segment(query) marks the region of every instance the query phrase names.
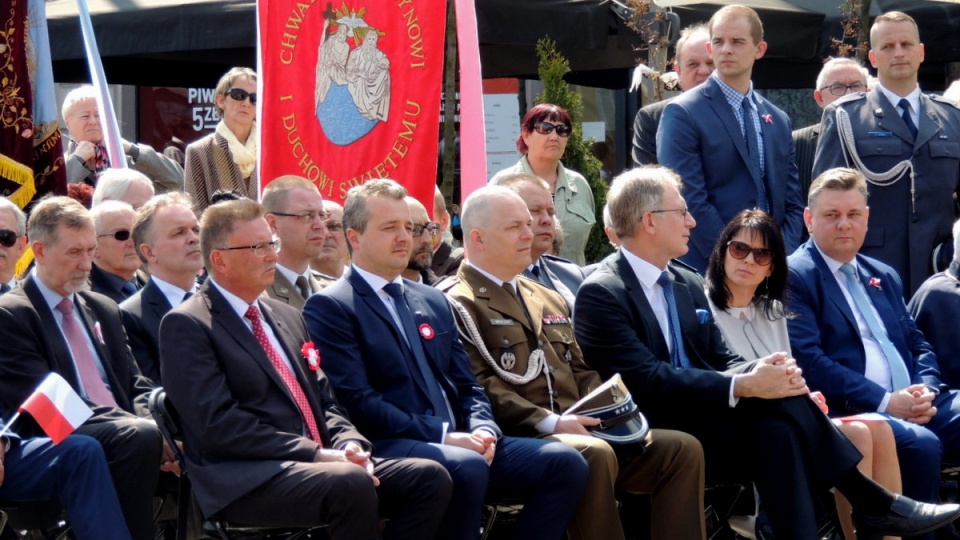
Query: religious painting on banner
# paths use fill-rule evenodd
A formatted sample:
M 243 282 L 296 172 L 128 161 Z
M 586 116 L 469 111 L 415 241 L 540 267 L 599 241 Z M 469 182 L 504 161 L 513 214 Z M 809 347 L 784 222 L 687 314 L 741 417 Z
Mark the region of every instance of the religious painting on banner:
M 260 174 L 262 184 L 286 173 L 300 175 L 316 183 L 324 198 L 342 203 L 349 189 L 370 179 L 384 177 L 395 179 L 407 188 L 409 193 L 431 209 L 436 176 L 442 70 L 444 60 L 445 0 L 298 0 L 260 0 L 258 4 L 260 27 L 260 72 L 262 92 L 259 126 L 261 131 Z

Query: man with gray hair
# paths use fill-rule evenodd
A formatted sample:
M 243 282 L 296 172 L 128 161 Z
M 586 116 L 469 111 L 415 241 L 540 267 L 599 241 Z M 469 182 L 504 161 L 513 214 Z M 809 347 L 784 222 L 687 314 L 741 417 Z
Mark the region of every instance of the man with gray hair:
M 490 402 L 472 372 L 448 302 L 441 291 L 400 277 L 410 258 L 413 223 L 403 187 L 390 179 L 375 179 L 349 190 L 343 217 L 354 262 L 341 279 L 308 300 L 304 312 L 311 337 L 318 347 L 338 398 L 362 432 L 369 433 L 381 455 L 423 457 L 441 463 L 453 479 L 453 489 L 437 538 L 462 539 L 478 538 L 482 506 L 485 500 L 519 499 L 523 504 L 515 534 L 519 538 L 560 538 L 576 506 L 587 478 L 587 465 L 578 452 L 562 443 L 504 436 L 493 417 Z
M 135 294 L 120 304 L 124 325 L 132 352 L 142 372 L 158 385 L 162 385 L 159 361 L 159 331 L 162 318 L 165 314 L 195 293 L 197 276 L 203 265 L 199 242 L 199 225 L 188 196 L 178 191 L 154 197 L 138 210 L 132 228 L 134 248 L 150 277 L 144 286 Z
M 299 310 L 262 295 L 274 279 L 278 244 L 258 202 L 238 199 L 206 207 L 201 219 L 201 250 L 209 276 L 196 295 L 165 315 L 161 327 L 161 371 L 170 401 L 182 414 L 185 453 L 197 501 L 204 515 L 257 526 L 311 527 L 326 524 L 331 540 L 375 540 L 379 538 L 378 510 L 390 518 L 383 532 L 384 538 L 411 540 L 433 538 L 450 491 L 450 477 L 433 461 L 401 458 L 383 459 L 371 457 L 372 444 L 356 429 L 332 394 L 331 382 L 320 367 L 321 357 L 309 338 Z
M 868 72 L 859 62 L 850 58 L 839 57 L 829 59 L 823 66 L 817 78 L 813 96 L 818 106 L 822 109 L 849 93 L 854 94 L 867 91 Z M 792 135 L 796 151 L 796 160 L 801 188 L 801 195 L 805 200 L 811 183 L 814 157 L 822 123 L 818 121 L 812 125 L 795 130 Z M 802 238 L 807 238 L 805 232 Z
M 95 187 L 91 205 L 95 207 L 106 200 L 115 200 L 128 203 L 135 211 L 156 194 L 150 179 L 138 171 L 131 169 L 121 169 L 109 168 L 101 175 Z
M 273 284 L 267 288 L 266 293 L 269 297 L 301 310 L 307 298 L 322 288 L 310 268 L 310 261 L 319 255 L 325 242 L 327 214 L 324 209 L 322 196 L 315 184 L 300 176 L 289 175 L 276 178 L 267 185 L 263 193 L 262 202 L 266 213 L 265 218 L 280 241 L 280 251 Z
M 956 221 L 953 228 L 954 257 L 948 268 L 928 278 L 918 289 L 910 301 L 908 308 L 915 321 L 918 328 L 932 347 L 937 357 L 941 375 L 944 382 L 953 388 L 960 388 L 960 342 L 957 338 L 956 322 L 960 316 L 960 221 Z
M 690 229 L 697 226 L 681 194 L 681 177 L 663 166 L 645 166 L 623 173 L 614 180 L 607 198 L 612 221 L 622 247 L 582 284 L 577 299 L 576 339 L 592 366 L 605 378 L 619 372 L 638 405 L 655 427 L 689 432 L 701 442 L 706 459 L 707 483 L 755 481 L 776 538 L 817 538 L 815 500 L 822 491 L 835 486 L 852 503 L 858 535 L 907 535 L 929 531 L 960 516 L 959 505 L 933 506 L 892 494 L 862 475 L 856 468 L 862 457 L 814 403 L 797 362 L 781 351 L 749 363 L 731 352 L 712 317 L 701 277 L 687 267 L 670 261 L 687 253 Z
M 26 248 L 27 241 L 26 232 L 26 216 L 18 206 L 3 196 L 0 200 L 0 295 L 8 292 L 17 285 L 16 276 L 16 265 Z
M 144 285 L 144 280 L 137 272 L 142 264 L 135 248 L 131 232 L 135 216 L 135 212 L 129 204 L 119 201 L 106 201 L 93 208 L 90 213 L 96 229 L 98 245 L 94 255 L 94 263 L 90 273 L 90 285 L 92 291 L 105 295 L 119 304 L 137 292 Z
M 85 183 L 96 187 L 99 178 L 111 165 L 106 149 L 103 145 L 103 132 L 98 109 L 98 94 L 92 86 L 85 85 L 72 90 L 66 95 L 62 108 L 62 116 L 69 135 L 66 139 L 65 158 L 67 169 L 67 178 L 69 183 Z M 178 163 L 159 153 L 148 145 L 121 140 L 128 166 L 146 175 L 154 184 L 159 192 L 183 190 L 183 169 Z
M 51 197 L 41 200 L 34 208 L 28 222 L 28 234 L 36 261 L 35 269 L 17 289 L 0 297 L 0 414 L 7 419 L 48 373 L 55 372 L 62 376 L 94 411 L 94 416 L 77 429 L 77 433 L 92 436 L 103 446 L 127 525 L 134 540 L 151 540 L 154 534 L 152 501 L 161 469 L 174 470 L 170 452 L 162 452 L 163 442 L 155 423 L 148 419 L 147 399 L 152 387 L 149 380 L 141 374 L 128 348 L 119 311 L 115 303 L 103 296 L 86 290 L 97 241 L 93 220 L 81 204 L 67 197 Z M 20 435 L 31 436 L 39 434 L 35 423 L 20 424 Z

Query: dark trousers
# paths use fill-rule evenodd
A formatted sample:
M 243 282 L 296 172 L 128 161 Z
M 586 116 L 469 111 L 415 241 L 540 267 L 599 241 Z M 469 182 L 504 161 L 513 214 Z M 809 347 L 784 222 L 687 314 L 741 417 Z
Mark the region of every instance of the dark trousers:
M 130 536 L 101 446 L 95 439 L 79 435 L 72 435 L 56 446 L 48 438 L 35 438 L 23 440 L 6 454 L 4 461 L 5 474 L 0 490 L 0 499 L 19 502 L 28 501 L 59 500 L 67 513 L 70 524 L 79 540 L 130 540 Z
M 658 415 L 650 420 L 655 427 L 686 431 L 699 439 L 704 449 L 707 485 L 735 482 L 755 481 L 777 540 L 792 539 L 804 540 L 817 537 L 815 502 L 817 495 L 830 488 L 843 476 L 855 468 L 863 456 L 806 395 L 779 400 L 741 399 L 736 407 L 676 415 Z
M 326 524 L 331 540 L 378 540 L 378 514 L 390 518 L 383 532 L 383 538 L 391 540 L 420 540 L 434 538 L 451 492 L 451 478 L 441 466 L 428 460 L 408 459 L 374 459 L 375 473 L 381 484 L 375 488 L 372 480 L 361 467 L 351 463 L 295 463 L 251 492 L 242 496 L 220 511 L 216 517 L 233 523 L 263 526 L 311 527 Z
M 154 540 L 154 529 L 153 500 L 158 482 L 162 449 L 162 437 L 156 425 L 149 421 L 117 409 L 96 414 L 77 430 L 78 434 L 88 435 L 99 441 L 103 449 L 127 525 L 134 540 Z
M 577 450 L 563 443 L 524 438 L 504 437 L 498 441 L 493 463 L 489 466 L 481 455 L 474 451 L 454 446 L 401 439 L 380 440 L 375 443 L 381 455 L 426 458 L 440 463 L 449 473 L 453 481 L 453 492 L 437 538 L 448 540 L 466 540 L 479 538 L 482 506 L 485 501 L 523 502 L 514 537 L 526 540 L 542 539 L 553 540 L 560 538 L 574 514 L 587 482 L 589 470 L 586 462 Z

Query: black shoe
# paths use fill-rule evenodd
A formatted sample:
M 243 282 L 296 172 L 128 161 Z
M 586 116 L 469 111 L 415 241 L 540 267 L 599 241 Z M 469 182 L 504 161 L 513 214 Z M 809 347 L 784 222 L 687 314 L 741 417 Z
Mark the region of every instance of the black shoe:
M 854 514 L 854 521 L 858 537 L 887 535 L 894 536 L 911 536 L 932 531 L 960 517 L 960 504 L 944 504 L 938 505 L 918 502 L 904 496 L 896 495 L 891 507 L 885 513 L 877 515 L 860 515 Z

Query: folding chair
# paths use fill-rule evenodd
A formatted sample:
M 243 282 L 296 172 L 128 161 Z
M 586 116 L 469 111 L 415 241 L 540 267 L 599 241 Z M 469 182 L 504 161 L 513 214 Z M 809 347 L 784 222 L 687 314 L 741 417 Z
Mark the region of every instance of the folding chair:
M 181 468 L 181 472 L 178 497 L 177 540 L 186 540 L 192 497 L 185 457 L 175 442 L 182 439 L 179 416 L 168 399 L 163 388 L 156 388 L 149 397 L 148 407 L 157 424 L 165 440 L 173 450 Z M 322 530 L 325 526 L 306 528 L 282 527 L 259 527 L 254 524 L 245 524 L 229 523 L 223 520 L 203 519 L 202 530 L 205 535 L 223 540 L 243 540 L 262 539 L 291 540 L 328 538 Z

